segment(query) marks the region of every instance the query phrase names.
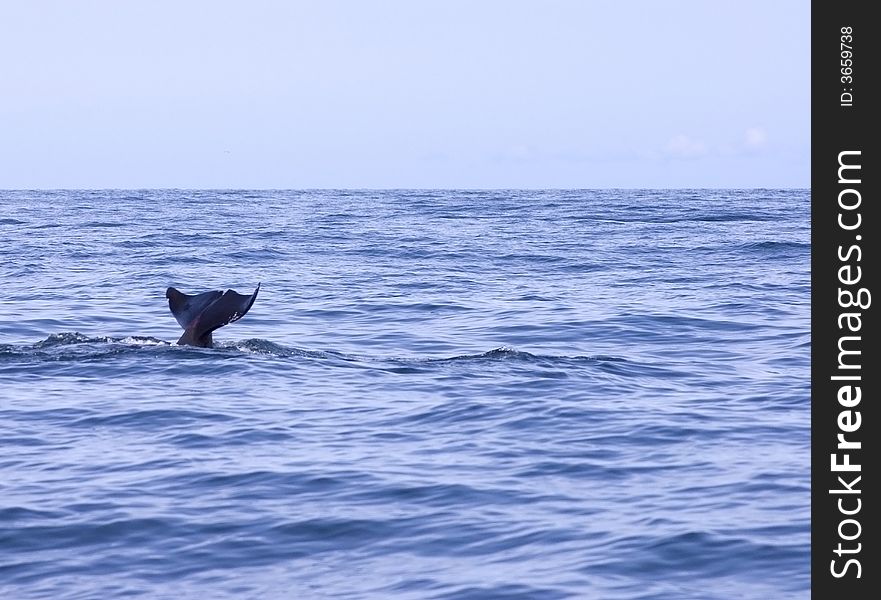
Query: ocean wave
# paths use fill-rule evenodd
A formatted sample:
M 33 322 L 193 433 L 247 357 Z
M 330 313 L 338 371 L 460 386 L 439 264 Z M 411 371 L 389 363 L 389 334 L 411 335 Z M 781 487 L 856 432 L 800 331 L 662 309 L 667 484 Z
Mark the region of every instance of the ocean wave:
M 791 576 L 803 573 L 805 565 L 809 564 L 809 547 L 799 540 L 786 545 L 765 543 L 742 536 L 731 536 L 708 531 L 688 531 L 664 536 L 633 536 L 619 539 L 609 546 L 627 554 L 628 558 L 623 562 L 614 561 L 603 564 L 586 567 L 585 572 L 603 572 L 621 575 L 631 574 L 635 571 L 648 574 L 661 573 L 668 579 L 676 574 L 685 582 L 698 573 L 707 578 L 723 578 L 735 573 L 749 572 Z
M 3 192 L 5 304 L 0 324 L 0 597 L 88 599 L 99 597 L 210 598 L 591 598 L 639 600 L 796 599 L 810 591 L 810 474 L 804 459 L 810 447 L 809 192 L 747 190 L 463 191 L 69 191 Z M 161 295 L 170 283 L 192 291 L 259 279 L 272 284 L 245 320 L 217 333 L 214 349 L 176 345 L 179 330 Z
M 625 361 L 625 358 L 609 356 L 570 356 L 535 354 L 506 346 L 502 346 L 479 354 L 471 354 L 459 355 L 447 358 L 440 358 L 422 359 L 426 362 L 435 363 L 506 361 L 530 363 L 537 363 L 549 361 L 601 362 L 608 361 Z
M 41 349 L 78 344 L 110 344 L 114 343 L 139 346 L 148 345 L 168 345 L 168 342 L 151 337 L 135 336 L 117 337 L 117 338 L 105 336 L 97 337 L 93 337 L 87 336 L 78 332 L 63 332 L 49 335 L 46 339 L 33 344 L 32 348 L 37 349 Z
M 44 340 L 28 345 L 0 344 L 0 363 L 13 364 L 17 361 L 32 362 L 89 362 L 110 357 L 120 357 L 136 352 L 149 352 L 150 349 L 171 347 L 171 343 L 156 338 L 137 336 L 115 337 L 104 336 L 92 337 L 76 332 L 64 332 L 50 335 Z
M 196 353 L 204 357 L 214 355 L 225 357 L 231 352 L 247 355 L 251 354 L 279 358 L 317 358 L 402 363 L 426 364 L 462 363 L 469 362 L 480 363 L 501 361 L 510 362 L 535 363 L 560 361 L 571 362 L 626 362 L 625 358 L 605 355 L 589 356 L 574 356 L 535 354 L 506 346 L 495 348 L 479 354 L 467 354 L 438 358 L 402 357 L 391 358 L 365 355 L 352 356 L 334 351 L 307 350 L 257 338 L 216 343 L 214 348 L 200 348 L 189 346 L 179 346 L 173 342 L 147 336 L 112 337 L 108 336 L 88 336 L 78 332 L 62 332 L 50 335 L 45 339 L 29 345 L 0 344 L 0 357 L 42 357 L 52 360 L 62 355 L 58 353 L 76 346 L 77 353 L 63 355 L 67 357 L 93 358 L 110 354 L 119 354 L 126 350 L 139 351 L 152 348 L 177 351 L 183 353 Z
M 745 252 L 752 252 L 772 258 L 776 257 L 787 258 L 793 255 L 803 254 L 808 255 L 811 250 L 811 244 L 807 242 L 777 241 L 773 240 L 764 240 L 764 241 L 744 243 L 738 246 L 737 250 Z

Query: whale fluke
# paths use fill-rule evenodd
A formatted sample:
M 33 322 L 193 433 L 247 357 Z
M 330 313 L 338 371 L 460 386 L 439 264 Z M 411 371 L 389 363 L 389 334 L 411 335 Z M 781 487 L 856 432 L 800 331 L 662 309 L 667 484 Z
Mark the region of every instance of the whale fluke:
M 212 331 L 242 318 L 249 310 L 255 301 L 260 288 L 260 283 L 251 295 L 242 295 L 229 288 L 226 292 L 212 291 L 194 295 L 185 294 L 172 287 L 165 290 L 171 312 L 185 331 L 177 343 L 181 345 L 189 345 L 201 347 L 213 347 Z

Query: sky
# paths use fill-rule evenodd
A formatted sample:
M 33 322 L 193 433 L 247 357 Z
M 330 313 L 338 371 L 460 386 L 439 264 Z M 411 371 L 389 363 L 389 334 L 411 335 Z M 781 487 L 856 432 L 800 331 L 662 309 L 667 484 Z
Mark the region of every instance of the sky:
M 44 188 L 595 188 L 810 187 L 810 2 L 779 0 L 258 0 L 240 1 L 0 0 L 0 189 Z

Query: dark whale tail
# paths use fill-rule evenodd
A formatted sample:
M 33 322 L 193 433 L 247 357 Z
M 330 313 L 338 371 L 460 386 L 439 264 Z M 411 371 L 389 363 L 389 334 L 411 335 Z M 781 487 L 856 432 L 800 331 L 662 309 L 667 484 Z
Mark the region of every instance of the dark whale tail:
M 166 294 L 171 312 L 185 331 L 177 343 L 181 345 L 189 345 L 203 347 L 212 347 L 212 331 L 238 320 L 246 314 L 255 301 L 260 288 L 259 284 L 252 295 L 242 295 L 229 288 L 226 292 L 212 291 L 194 295 L 187 295 L 172 287 L 167 288 Z

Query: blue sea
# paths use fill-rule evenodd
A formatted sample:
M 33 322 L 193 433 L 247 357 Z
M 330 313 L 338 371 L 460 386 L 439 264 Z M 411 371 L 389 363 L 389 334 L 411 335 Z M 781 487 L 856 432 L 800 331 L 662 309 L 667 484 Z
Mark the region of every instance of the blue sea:
M 561 599 L 783 600 L 810 597 L 809 190 L 466 190 L 312 191 L 182 190 L 0 191 L 0 597 L 7 599 Z M 181 329 L 169 311 L 164 291 L 171 285 L 188 294 L 231 288 L 249 295 L 261 283 L 259 298 L 244 319 L 214 332 L 215 348 L 176 346 Z

